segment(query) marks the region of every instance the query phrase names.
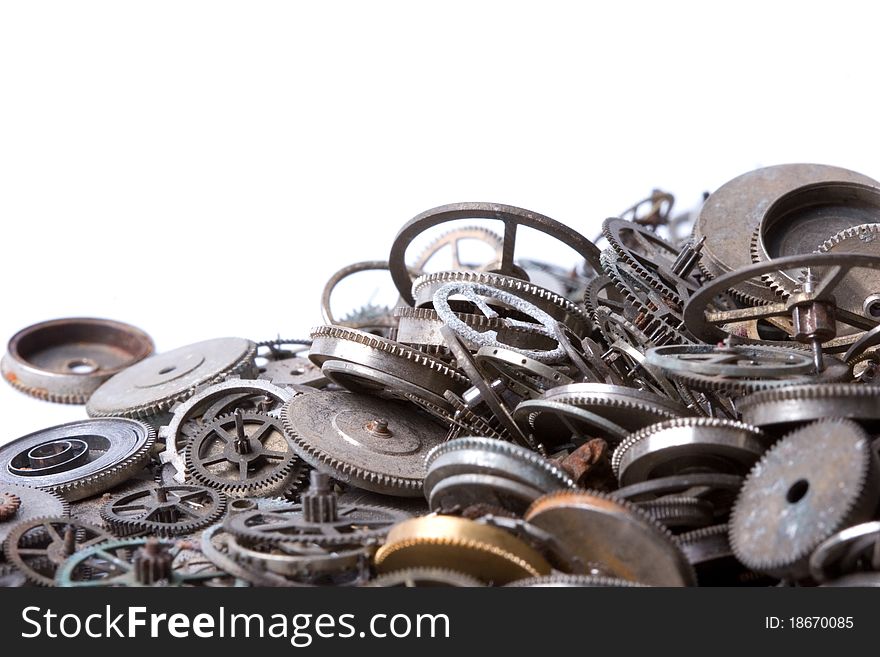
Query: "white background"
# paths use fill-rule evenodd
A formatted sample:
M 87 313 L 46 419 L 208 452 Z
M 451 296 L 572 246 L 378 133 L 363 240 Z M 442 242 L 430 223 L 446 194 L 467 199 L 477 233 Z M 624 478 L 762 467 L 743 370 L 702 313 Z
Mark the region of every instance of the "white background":
M 666 2 L 563 3 L 559 2 L 405 2 L 39 1 L 0 3 L 0 221 L 3 229 L 0 340 L 32 322 L 63 316 L 106 316 L 134 323 L 152 334 L 160 351 L 219 335 L 299 337 L 320 320 L 318 300 L 323 283 L 337 268 L 360 259 L 384 259 L 398 226 L 427 207 L 464 200 L 507 202 L 547 214 L 593 236 L 601 222 L 659 186 L 676 194 L 681 210 L 738 174 L 765 165 L 799 160 L 835 164 L 878 177 L 878 12 L 867 3 L 789 2 L 684 3 Z M 84 417 L 84 409 L 37 402 L 1 386 L 2 441 L 51 424 Z

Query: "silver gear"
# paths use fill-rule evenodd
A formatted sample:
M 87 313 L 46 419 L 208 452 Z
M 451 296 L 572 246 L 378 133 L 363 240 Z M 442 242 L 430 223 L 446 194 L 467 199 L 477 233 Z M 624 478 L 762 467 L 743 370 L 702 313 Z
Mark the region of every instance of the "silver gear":
M 880 387 L 848 383 L 795 385 L 756 392 L 740 399 L 737 406 L 744 422 L 763 428 L 804 423 L 830 417 L 847 418 L 866 423 L 880 422 Z
M 767 440 L 758 428 L 739 422 L 711 418 L 691 417 L 662 422 L 645 428 L 633 434 L 616 448 L 612 457 L 612 468 L 622 487 L 650 479 L 685 473 L 708 472 L 745 475 L 766 449 Z
M 268 414 L 256 412 L 242 412 L 238 410 L 232 414 L 221 416 L 209 424 L 189 443 L 186 453 L 186 470 L 196 482 L 224 492 L 235 497 L 258 493 L 268 495 L 284 491 L 299 478 L 299 459 L 286 436 L 281 420 Z
M 388 588 L 395 587 L 417 588 L 426 587 L 485 587 L 484 583 L 470 575 L 453 570 L 443 568 L 423 567 L 414 567 L 395 571 L 376 577 L 368 582 L 363 586 Z
M 431 448 L 444 440 L 445 432 L 429 418 L 414 414 L 401 403 L 345 392 L 320 392 L 296 397 L 285 405 L 282 414 L 285 431 L 299 456 L 312 466 L 340 481 L 374 492 L 405 497 L 422 495 L 424 475 L 423 460 Z
M 145 423 L 125 418 L 99 418 L 73 422 L 38 431 L 7 443 L 0 448 L 0 486 L 9 483 L 28 485 L 55 492 L 70 501 L 82 499 L 109 489 L 127 479 L 148 461 L 155 438 L 155 431 Z
M 752 570 L 796 580 L 809 575 L 808 560 L 814 548 L 842 527 L 870 519 L 880 497 L 877 475 L 877 456 L 871 448 L 870 438 L 859 425 L 847 420 L 834 419 L 816 422 L 794 431 L 775 444 L 754 467 L 745 482 L 734 507 L 730 523 L 731 545 L 738 560 Z
M 0 520 L 0 546 L 10 531 L 19 523 L 41 517 L 58 517 L 70 515 L 70 505 L 66 500 L 56 493 L 24 485 L 8 483 L 0 483 L 0 494 L 14 495 L 19 501 L 19 506 L 15 513 L 4 520 Z
M 544 494 L 558 490 L 575 488 L 575 484 L 567 474 L 551 461 L 525 448 L 491 438 L 464 437 L 445 442 L 433 448 L 425 459 L 426 476 L 424 482 L 425 495 L 432 511 L 461 509 L 480 504 L 506 509 L 518 514 L 523 512 L 536 499 Z
M 498 265 L 502 261 L 503 239 L 498 234 L 488 229 L 478 226 L 468 226 L 445 232 L 432 240 L 421 252 L 412 263 L 411 267 L 417 271 L 424 271 L 425 267 L 430 261 L 434 257 L 447 246 L 451 247 L 452 259 L 449 269 L 458 270 L 481 270 L 490 269 Z M 494 252 L 494 259 L 481 265 L 462 264 L 459 243 L 466 240 L 480 241 L 492 248 Z
M 257 375 L 255 365 L 256 343 L 240 338 L 219 338 L 189 345 L 145 359 L 115 375 L 95 391 L 87 403 L 86 410 L 91 417 L 115 416 L 137 418 L 151 418 L 171 409 L 174 404 L 190 398 L 199 386 L 215 383 L 235 374 L 251 379 Z

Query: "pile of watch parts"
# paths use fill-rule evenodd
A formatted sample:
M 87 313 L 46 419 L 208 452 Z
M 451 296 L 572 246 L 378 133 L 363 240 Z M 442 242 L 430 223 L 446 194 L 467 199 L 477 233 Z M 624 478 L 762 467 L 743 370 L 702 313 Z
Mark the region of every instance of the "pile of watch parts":
M 91 319 L 56 320 L 26 328 L 12 338 L 1 368 L 5 379 L 22 392 L 54 402 L 84 404 L 89 418 L 39 431 L 0 445 L 0 583 L 9 586 L 250 586 L 358 585 L 379 586 L 880 586 L 880 482 L 878 478 L 880 284 L 880 183 L 842 168 L 797 164 L 758 169 L 724 184 L 692 212 L 672 216 L 672 197 L 660 192 L 603 225 L 595 242 L 548 216 L 493 203 L 461 203 L 428 210 L 404 225 L 391 244 L 388 260 L 354 264 L 331 278 L 321 299 L 326 323 L 299 340 L 212 339 L 154 355 L 149 336 L 125 323 Z M 383 270 L 401 298 L 393 308 L 369 303 L 335 320 L 330 301 L 339 281 L 367 270 Z M 571 268 L 517 255 L 528 229 L 571 248 L 578 264 Z M 461 245 L 470 240 L 489 247 L 485 262 L 466 262 Z M 418 253 L 411 253 L 424 234 L 436 238 Z

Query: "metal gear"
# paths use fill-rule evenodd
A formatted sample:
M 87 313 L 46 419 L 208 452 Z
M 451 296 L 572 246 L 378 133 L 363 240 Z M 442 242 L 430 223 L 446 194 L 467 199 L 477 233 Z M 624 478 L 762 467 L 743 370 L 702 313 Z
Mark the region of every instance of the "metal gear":
M 313 467 L 329 474 L 337 480 L 378 493 L 406 497 L 422 495 L 424 475 L 423 461 L 429 450 L 444 440 L 446 432 L 429 418 L 414 414 L 404 404 L 346 392 L 319 392 L 311 395 L 299 395 L 285 405 L 282 414 L 285 431 L 298 455 Z
M 430 587 L 484 587 L 484 583 L 478 579 L 467 574 L 446 568 L 415 567 L 395 571 L 379 576 L 368 582 L 363 586 L 388 588 L 397 587 L 415 588 Z
M 256 344 L 249 340 L 238 338 L 219 338 L 189 345 L 150 357 L 120 372 L 100 386 L 89 399 L 86 409 L 91 417 L 115 416 L 137 418 L 150 418 L 170 410 L 174 404 L 190 398 L 199 386 L 215 383 L 235 374 L 249 379 L 257 376 L 254 361 L 256 353 Z
M 414 281 L 412 288 L 416 307 L 432 306 L 434 295 L 439 288 L 450 283 L 471 283 L 488 286 L 511 293 L 540 309 L 567 326 L 579 337 L 589 334 L 591 330 L 591 323 L 589 315 L 583 307 L 556 293 L 521 279 L 488 272 L 456 271 L 447 271 L 422 275 Z M 463 307 L 456 307 L 457 312 L 465 311 Z
M 692 417 L 675 419 L 650 426 L 633 434 L 617 447 L 612 457 L 612 467 L 622 487 L 650 479 L 686 473 L 709 472 L 745 475 L 766 450 L 767 440 L 759 429 L 744 423 L 720 419 Z
M 426 498 L 432 511 L 450 512 L 479 504 L 501 508 L 519 514 L 541 495 L 558 490 L 575 488 L 575 484 L 567 474 L 551 461 L 525 448 L 491 438 L 464 437 L 442 443 L 431 450 L 425 460 L 426 475 L 424 485 Z
M 590 564 L 598 564 L 601 570 L 614 577 L 655 586 L 690 586 L 696 583 L 692 568 L 680 548 L 666 529 L 634 505 L 595 491 L 565 491 L 548 494 L 535 501 L 525 514 L 525 521 L 551 534 L 573 555 L 579 559 L 582 574 L 589 574 Z
M 56 492 L 69 501 L 81 499 L 109 489 L 127 479 L 147 462 L 155 439 L 155 431 L 147 425 L 135 420 L 123 418 L 99 418 L 68 423 L 33 433 L 12 441 L 0 447 L 0 487 L 10 483 L 28 485 Z
M 375 555 L 376 568 L 381 574 L 416 567 L 452 568 L 489 584 L 502 585 L 521 578 L 549 574 L 551 567 L 544 557 L 526 543 L 503 530 L 484 523 L 457 517 L 436 515 L 407 520 L 394 526 L 389 533 L 385 543 Z
M 140 533 L 166 537 L 190 534 L 217 521 L 226 512 L 227 500 L 223 493 L 206 487 L 186 485 L 153 487 L 119 496 L 107 502 L 102 508 L 100 514 L 105 523 L 116 536 L 125 537 Z
M 257 492 L 284 491 L 290 484 L 298 464 L 298 458 L 285 434 L 281 420 L 265 413 L 236 411 L 229 415 L 221 416 L 206 426 L 189 444 L 186 453 L 186 470 L 198 483 L 225 492 L 232 496 L 243 496 Z
M 148 335 L 136 327 L 112 320 L 89 318 L 68 318 L 46 321 L 22 329 L 9 340 L 7 351 L 0 363 L 0 372 L 6 381 L 21 392 L 46 401 L 71 404 L 84 404 L 102 383 L 117 373 L 150 355 L 153 351 L 153 342 Z
M 174 480 L 178 483 L 185 483 L 186 468 L 184 455 L 185 447 L 208 424 L 216 420 L 218 416 L 232 413 L 237 409 L 263 412 L 276 416 L 282 405 L 291 399 L 296 393 L 291 389 L 260 380 L 243 380 L 233 378 L 227 381 L 211 385 L 200 389 L 191 397 L 173 408 L 173 414 L 168 424 L 160 427 L 158 435 L 165 445 L 165 450 L 158 455 L 161 463 L 173 465 L 174 471 Z
M 0 490 L 0 523 L 7 521 L 16 515 L 21 505 L 21 498 L 13 492 L 4 490 Z
M 217 568 L 199 552 L 195 544 L 185 541 L 175 542 L 148 538 L 111 541 L 80 550 L 66 560 L 56 574 L 57 586 L 64 587 L 137 587 L 228 586 L 237 584 L 234 578 Z
M 521 588 L 626 588 L 645 586 L 642 584 L 624 579 L 595 575 L 582 575 L 558 573 L 545 576 L 520 579 L 505 585 L 506 587 Z
M 738 560 L 755 571 L 796 580 L 809 575 L 808 560 L 813 550 L 842 527 L 870 519 L 880 498 L 877 474 L 877 456 L 871 448 L 869 437 L 859 425 L 848 420 L 832 419 L 816 422 L 794 431 L 775 444 L 754 467 L 745 482 L 734 507 L 730 523 L 731 545 Z
M 406 251 L 411 242 L 422 232 L 439 224 L 458 219 L 485 219 L 501 221 L 504 225 L 501 261 L 495 270 L 501 275 L 521 277 L 524 272 L 514 262 L 518 226 L 527 227 L 550 236 L 564 243 L 586 260 L 595 271 L 599 271 L 598 250 L 595 245 L 578 232 L 553 219 L 529 210 L 502 204 L 477 202 L 450 204 L 430 209 L 418 215 L 402 227 L 393 241 L 388 261 L 392 278 L 403 300 L 409 305 L 414 305 L 414 284 L 406 263 Z
M 875 426 L 880 420 L 880 387 L 850 383 L 794 385 L 757 392 L 741 398 L 737 405 L 744 422 L 765 429 L 790 426 L 830 417 L 847 418 Z
M 40 586 L 55 586 L 55 578 L 56 572 L 68 557 L 82 550 L 112 539 L 111 535 L 98 528 L 67 517 L 44 517 L 21 522 L 14 527 L 7 537 L 4 547 L 6 559 L 25 575 L 29 581 Z
M 0 487 L 0 497 L 6 496 L 7 501 L 13 498 L 18 500 L 18 505 L 14 512 L 5 519 L 0 519 L 0 546 L 10 531 L 19 523 L 42 517 L 53 517 L 70 516 L 70 504 L 56 493 L 24 485 L 8 483 L 2 483 Z M 11 510 L 15 505 L 14 503 L 7 507 L 7 511 Z
M 412 270 L 424 271 L 429 262 L 446 248 L 450 246 L 451 256 L 451 261 L 448 269 L 459 270 L 486 270 L 497 266 L 501 263 L 503 255 L 503 238 L 496 233 L 488 229 L 478 226 L 469 226 L 445 232 L 432 240 L 421 252 L 411 265 Z M 493 258 L 481 265 L 462 262 L 460 244 L 465 241 L 480 242 L 489 246 L 493 252 Z
M 462 393 L 468 386 L 467 380 L 452 367 L 419 351 L 397 342 L 359 331 L 336 326 L 321 326 L 312 331 L 313 344 L 309 356 L 312 362 L 322 367 L 323 371 L 336 383 L 354 391 L 381 392 L 391 397 L 405 398 L 406 393 L 422 397 L 436 405 L 445 406 L 443 394 L 447 389 Z M 327 369 L 322 366 L 340 361 L 355 367 L 351 368 L 334 367 Z

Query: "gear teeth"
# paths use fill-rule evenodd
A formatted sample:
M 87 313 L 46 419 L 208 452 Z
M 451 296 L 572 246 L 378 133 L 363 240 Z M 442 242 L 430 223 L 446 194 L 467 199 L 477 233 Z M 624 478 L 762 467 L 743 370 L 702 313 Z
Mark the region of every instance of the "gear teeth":
M 737 560 L 751 570 L 777 576 L 783 576 L 801 579 L 807 574 L 804 564 L 816 546 L 842 528 L 868 518 L 875 510 L 880 489 L 878 478 L 877 456 L 872 450 L 870 437 L 856 422 L 844 419 L 827 419 L 810 423 L 787 434 L 765 453 L 763 457 L 755 464 L 747 477 L 732 509 L 729 526 L 729 536 L 731 548 Z M 749 485 L 779 458 L 780 451 L 791 449 L 788 445 L 794 441 L 805 441 L 804 436 L 822 438 L 832 435 L 835 427 L 852 432 L 864 449 L 860 469 L 851 483 L 850 498 L 837 497 L 845 502 L 831 517 L 827 512 L 815 523 L 810 525 L 810 530 L 822 530 L 801 546 L 791 545 L 792 549 L 782 556 L 766 555 L 762 557 L 749 553 L 740 528 L 749 512 L 745 507 L 749 502 Z M 794 458 L 785 462 L 787 470 L 795 466 Z M 841 496 L 847 492 L 840 483 Z
M 420 252 L 419 256 L 415 259 L 414 263 L 427 263 L 432 256 L 436 255 L 436 249 L 445 245 L 445 240 L 451 235 L 458 233 L 471 233 L 471 235 L 462 237 L 461 239 L 477 239 L 485 242 L 495 249 L 496 252 L 503 248 L 503 240 L 498 234 L 491 230 L 481 226 L 466 226 L 461 228 L 449 230 L 443 233 L 433 240 Z M 479 238 L 473 234 L 480 234 Z
M 234 413 L 218 416 L 212 423 L 205 425 L 201 433 L 190 442 L 185 452 L 186 471 L 193 479 L 201 485 L 221 491 L 232 496 L 255 495 L 275 489 L 288 478 L 296 463 L 298 458 L 291 448 L 289 459 L 280 462 L 262 476 L 244 480 L 231 482 L 218 479 L 202 472 L 194 463 L 193 454 L 198 448 L 203 440 L 213 431 L 215 425 L 229 424 L 234 421 Z M 242 414 L 245 422 L 258 418 L 278 422 L 278 418 L 262 413 L 249 412 Z M 275 428 L 287 439 L 288 437 L 280 422 Z
M 577 487 L 573 480 L 561 469 L 547 459 L 535 452 L 508 442 L 491 438 L 477 437 L 464 437 L 436 445 L 427 455 L 425 459 L 426 470 L 430 468 L 436 459 L 448 453 L 465 450 L 480 450 L 489 451 L 519 459 L 541 470 L 555 478 L 561 486 L 570 489 L 576 489 Z
M 300 436 L 290 419 L 288 413 L 283 413 L 282 421 L 285 433 L 289 440 L 293 441 L 299 449 L 299 453 L 307 463 L 316 469 L 347 483 L 360 481 L 369 483 L 386 488 L 407 492 L 419 493 L 423 491 L 423 480 L 404 478 L 375 472 L 358 467 L 343 461 L 329 454 L 309 443 Z
M 215 504 L 215 508 L 209 513 L 199 519 L 170 522 L 166 523 L 140 518 L 127 518 L 117 515 L 112 509 L 113 501 L 108 502 L 100 509 L 100 515 L 106 526 L 114 535 L 123 538 L 146 533 L 166 538 L 191 534 L 212 524 L 225 514 L 227 506 L 227 498 L 222 492 L 213 490 L 207 487 L 200 487 L 211 496 Z M 200 488 L 196 486 L 190 486 L 195 489 Z M 191 493 L 199 492 L 194 489 Z
M 791 280 L 779 273 L 774 272 L 760 275 L 760 279 L 765 286 L 772 291 L 778 299 L 785 299 L 795 290 Z M 761 235 L 761 226 L 759 225 L 754 230 L 750 239 L 750 255 L 753 263 L 762 263 L 768 261 L 761 251 L 760 245 Z M 752 305 L 760 306 L 763 305 L 769 305 L 769 301 L 763 301 L 745 293 L 740 292 L 741 296 Z
M 174 406 L 189 399 L 201 388 L 222 382 L 229 378 L 238 377 L 251 379 L 256 377 L 258 373 L 255 363 L 257 347 L 256 343 L 251 342 L 245 354 L 228 367 L 217 372 L 207 379 L 191 386 L 185 390 L 160 400 L 121 410 L 117 409 L 112 412 L 103 412 L 88 408 L 87 411 L 90 417 L 124 417 L 137 420 L 150 420 L 161 414 L 172 411 Z
M 16 390 L 31 397 L 48 402 L 69 405 L 82 405 L 86 403 L 90 395 L 72 394 L 61 394 L 53 393 L 43 388 L 37 388 L 25 385 L 15 378 L 8 376 L 4 376 L 5 381 L 9 384 Z
M 742 422 L 717 418 L 701 417 L 683 417 L 657 423 L 644 428 L 632 434 L 618 445 L 614 451 L 611 460 L 612 469 L 615 477 L 619 478 L 621 462 L 627 451 L 640 442 L 657 433 L 672 429 L 690 429 L 699 427 L 729 429 L 747 432 L 753 435 L 757 440 L 765 440 L 766 436 L 759 428 Z
M 621 588 L 644 587 L 648 585 L 628 580 L 598 575 L 576 575 L 560 573 L 555 573 L 550 575 L 530 578 L 526 578 L 509 583 L 505 587 L 512 588 L 551 587 L 582 587 Z
M 866 223 L 860 225 L 849 227 L 840 231 L 829 238 L 817 248 L 816 253 L 826 253 L 834 251 L 840 245 L 851 239 L 863 239 L 867 234 L 880 235 L 880 223 Z
M 428 368 L 450 379 L 457 384 L 470 386 L 469 380 L 447 364 L 435 359 L 420 351 L 400 343 L 364 332 L 335 325 L 323 325 L 312 329 L 311 336 L 313 340 L 325 338 L 355 342 L 375 350 L 408 360 L 417 364 Z

